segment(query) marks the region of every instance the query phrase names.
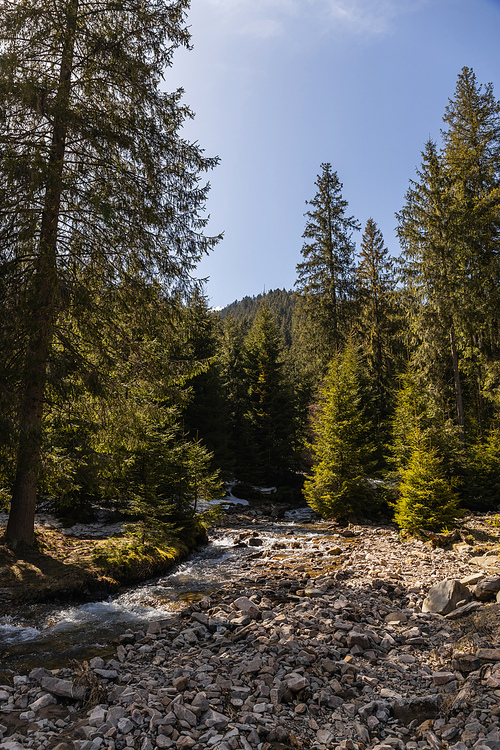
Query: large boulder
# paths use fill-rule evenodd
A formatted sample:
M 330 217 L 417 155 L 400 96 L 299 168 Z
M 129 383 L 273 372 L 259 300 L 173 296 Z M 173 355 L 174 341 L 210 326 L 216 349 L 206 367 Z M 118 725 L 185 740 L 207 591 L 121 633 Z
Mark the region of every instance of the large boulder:
M 494 576 L 489 576 L 485 578 L 477 584 L 474 590 L 474 595 L 478 600 L 483 601 L 494 600 L 500 589 L 500 578 L 499 574 Z
M 431 587 L 423 603 L 422 608 L 423 612 L 435 613 L 445 615 L 455 610 L 459 603 L 468 603 L 471 599 L 471 593 L 468 587 L 455 579 L 446 579 Z
M 431 694 L 393 702 L 392 707 L 393 716 L 401 722 L 406 725 L 416 720 L 419 724 L 428 719 L 434 719 L 438 715 L 443 698 L 440 694 Z

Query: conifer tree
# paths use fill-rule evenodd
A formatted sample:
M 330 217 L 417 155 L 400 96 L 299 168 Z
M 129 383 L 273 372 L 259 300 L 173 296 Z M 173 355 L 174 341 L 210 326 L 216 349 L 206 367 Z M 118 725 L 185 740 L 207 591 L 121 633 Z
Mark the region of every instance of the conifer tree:
M 498 426 L 493 424 L 482 441 L 478 441 L 469 447 L 466 468 L 464 475 L 464 485 L 461 489 L 461 494 L 464 505 L 471 510 L 490 511 L 498 509 L 500 502 L 500 430 Z
M 355 218 L 346 214 L 348 203 L 342 196 L 342 184 L 329 163 L 323 163 L 315 184 L 317 188 L 315 197 L 306 203 L 312 208 L 306 212 L 306 225 L 303 235 L 305 241 L 302 248 L 303 261 L 297 265 L 297 288 L 304 301 L 303 313 L 311 322 L 318 346 L 322 350 L 328 361 L 333 353 L 340 349 L 347 332 L 347 301 L 352 298 L 354 275 L 352 232 L 361 228 Z
M 392 305 L 392 295 L 396 284 L 394 268 L 384 241 L 383 236 L 375 221 L 371 217 L 367 222 L 362 239 L 357 270 L 359 305 L 358 317 L 363 353 L 376 396 L 376 408 L 378 420 L 382 421 L 390 413 L 389 394 L 396 367 L 395 359 L 396 351 L 394 316 Z
M 452 190 L 452 202 L 455 215 L 455 241 L 460 249 L 460 263 L 463 269 L 463 284 L 460 290 L 460 299 L 467 356 L 466 364 L 475 387 L 477 433 L 481 434 L 484 415 L 483 386 L 491 362 L 497 360 L 500 354 L 500 199 L 500 102 L 494 98 L 493 84 L 479 85 L 472 69 L 464 67 L 458 77 L 454 97 L 450 99 L 443 118 L 446 127 L 442 132 L 444 165 Z
M 248 407 L 245 417 L 249 430 L 250 446 L 249 454 L 250 462 L 249 470 L 255 482 L 276 483 L 283 480 L 293 467 L 293 457 L 295 449 L 295 433 L 292 396 L 291 390 L 285 376 L 281 352 L 282 346 L 278 327 L 266 303 L 264 301 L 245 341 L 245 367 L 248 398 Z
M 312 448 L 314 459 L 311 477 L 306 480 L 304 487 L 304 496 L 309 505 L 323 516 L 344 519 L 351 513 L 365 514 L 374 507 L 374 494 L 367 480 L 374 465 L 373 459 L 374 447 L 370 438 L 370 426 L 366 417 L 367 394 L 363 391 L 360 356 L 353 340 L 349 339 L 344 351 L 332 359 L 321 391 L 317 414 L 313 421 L 314 441 Z
M 50 379 L 47 385 L 47 405 L 44 416 L 43 462 L 39 480 L 40 494 L 54 498 L 59 513 L 76 520 L 89 518 L 93 504 L 104 505 L 125 513 L 132 509 L 136 517 L 141 516 L 141 525 L 154 525 L 154 519 L 169 514 L 168 523 L 191 517 L 194 501 L 189 491 L 212 479 L 208 464 L 213 458 L 197 439 L 189 440 L 182 425 L 182 411 L 188 398 L 189 382 L 206 371 L 206 363 L 191 350 L 185 310 L 178 310 L 157 290 L 159 297 L 151 293 L 148 305 L 143 298 L 140 308 L 130 307 L 127 316 L 118 302 L 114 321 L 101 321 L 102 346 L 87 352 L 86 359 L 95 369 L 88 373 L 65 367 L 64 359 L 57 367 L 61 382 L 55 387 Z M 85 329 L 86 318 L 78 322 Z M 205 479 L 200 475 L 204 465 Z
M 6 1 L 0 7 L 0 50 L 2 75 L 0 82 L 0 277 L 8 280 L 7 298 L 20 292 L 20 336 L 16 343 L 16 385 L 19 397 L 17 469 L 6 539 L 11 546 L 32 542 L 37 485 L 43 437 L 43 417 L 49 366 L 54 349 L 61 346 L 80 365 L 82 344 L 71 325 L 60 327 L 63 318 L 77 320 L 94 307 L 93 327 L 84 334 L 98 339 L 100 323 L 113 305 L 105 305 L 119 290 L 127 305 L 137 305 L 155 278 L 166 293 L 189 285 L 189 272 L 214 241 L 203 237 L 204 220 L 201 216 L 208 188 L 199 186 L 200 173 L 214 166 L 217 160 L 204 158 L 199 147 L 180 138 L 181 123 L 192 114 L 180 101 L 182 92 L 164 93 L 159 89 L 165 69 L 171 65 L 175 48 L 190 44 L 184 18 L 189 0 L 112 2 L 108 0 L 55 0 L 51 3 Z
M 219 332 L 218 355 L 221 371 L 221 387 L 228 414 L 228 445 L 230 449 L 226 464 L 228 472 L 238 477 L 243 477 L 249 460 L 250 440 L 245 419 L 245 415 L 248 409 L 248 390 L 245 369 L 244 325 L 233 317 L 231 313 L 224 318 Z
M 395 520 L 399 527 L 411 533 L 417 533 L 423 529 L 437 532 L 441 532 L 454 525 L 461 512 L 459 508 L 459 498 L 453 489 L 446 475 L 442 465 L 442 460 L 432 447 L 426 446 L 420 435 L 417 433 L 414 446 L 410 456 L 408 467 L 402 472 L 402 480 L 399 486 L 399 497 L 395 506 Z
M 186 310 L 186 352 L 180 355 L 198 363 L 203 370 L 190 379 L 187 384 L 189 395 L 188 402 L 183 411 L 182 417 L 185 429 L 192 439 L 196 440 L 200 439 L 213 456 L 214 466 L 228 470 L 229 464 L 228 448 L 229 426 L 229 413 L 227 401 L 223 392 L 222 383 L 221 361 L 218 355 L 219 332 L 217 315 L 209 310 L 206 297 L 198 291 L 195 291 Z
M 421 169 L 406 195 L 406 205 L 398 215 L 398 231 L 404 250 L 404 270 L 406 285 L 414 292 L 412 324 L 418 343 L 415 361 L 447 399 L 448 381 L 453 382 L 456 417 L 464 443 L 467 431 L 469 441 L 482 434 L 487 413 L 485 406 L 485 382 L 490 382 L 489 373 L 500 351 L 499 329 L 500 247 L 500 212 L 498 198 L 500 186 L 500 103 L 495 100 L 491 83 L 484 88 L 478 84 L 472 69 L 464 68 L 458 78 L 455 96 L 449 103 L 443 119 L 448 128 L 442 132 L 444 146 L 440 154 L 432 140 L 426 144 Z
M 407 288 L 414 295 L 413 306 L 409 310 L 414 331 L 420 344 L 417 360 L 421 368 L 435 381 L 447 382 L 447 370 L 453 377 L 457 422 L 464 437 L 465 421 L 459 355 L 459 335 L 462 324 L 462 298 L 465 280 L 450 181 L 444 170 L 434 142 L 429 140 L 422 155 L 422 167 L 416 172 L 420 180 L 412 181 L 407 193 L 405 206 L 398 215 L 398 234 L 404 250 L 403 271 Z M 450 353 L 443 363 L 443 353 L 445 346 Z
M 417 367 L 411 362 L 406 372 L 399 376 L 400 386 L 395 397 L 394 414 L 392 418 L 391 460 L 398 477 L 408 468 L 413 453 L 420 444 L 432 445 L 438 452 L 448 476 L 456 474 L 464 457 L 460 439 L 461 431 L 455 422 L 446 411 L 446 404 L 435 387 Z

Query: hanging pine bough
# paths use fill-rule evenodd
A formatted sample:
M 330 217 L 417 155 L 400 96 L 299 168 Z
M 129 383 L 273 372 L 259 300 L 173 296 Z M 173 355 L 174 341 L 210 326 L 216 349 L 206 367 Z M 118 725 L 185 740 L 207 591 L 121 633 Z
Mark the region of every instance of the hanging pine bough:
M 202 217 L 208 186 L 200 186 L 200 174 L 212 168 L 218 160 L 203 157 L 201 148 L 180 138 L 179 129 L 192 112 L 181 102 L 182 90 L 164 94 L 160 89 L 164 72 L 171 65 L 175 48 L 190 45 L 184 19 L 189 1 L 54 0 L 50 3 L 5 1 L 0 10 L 0 273 L 4 349 L 11 353 L 3 364 L 1 398 L 19 418 L 10 420 L 8 441 L 18 441 L 14 488 L 6 540 L 12 546 L 33 541 L 35 504 L 43 438 L 43 418 L 52 362 L 62 351 L 90 377 L 98 376 L 84 355 L 89 341 L 98 342 L 106 325 L 112 330 L 118 307 L 130 311 L 156 286 L 164 299 L 186 292 L 190 285 L 190 271 L 218 239 L 203 236 L 206 219 Z M 84 318 L 85 328 L 77 325 Z

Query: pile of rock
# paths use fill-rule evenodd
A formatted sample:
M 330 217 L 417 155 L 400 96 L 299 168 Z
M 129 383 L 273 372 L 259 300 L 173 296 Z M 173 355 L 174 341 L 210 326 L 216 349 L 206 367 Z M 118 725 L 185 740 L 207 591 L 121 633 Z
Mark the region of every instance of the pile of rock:
M 407 750 L 500 750 L 500 648 L 497 640 L 499 605 L 482 599 L 494 599 L 500 587 L 500 577 L 475 572 L 463 550 L 439 553 L 414 545 L 424 565 L 409 565 L 408 548 L 390 531 L 353 529 L 354 536 L 332 540 L 331 530 L 325 528 L 317 556 L 306 560 L 292 538 L 286 549 L 253 553 L 243 562 L 241 579 L 184 610 L 175 619 L 151 624 L 146 632 L 125 632 L 112 659 L 94 658 L 76 681 L 70 669 L 54 675 L 40 667 L 0 688 L 0 749 L 13 750 L 30 747 L 39 750 L 159 750 L 163 748 L 202 750 L 285 750 L 289 748 Z M 466 576 L 428 587 L 437 576 L 435 568 L 423 584 L 427 561 L 443 561 L 440 572 L 463 571 Z M 386 576 L 380 575 L 383 557 Z

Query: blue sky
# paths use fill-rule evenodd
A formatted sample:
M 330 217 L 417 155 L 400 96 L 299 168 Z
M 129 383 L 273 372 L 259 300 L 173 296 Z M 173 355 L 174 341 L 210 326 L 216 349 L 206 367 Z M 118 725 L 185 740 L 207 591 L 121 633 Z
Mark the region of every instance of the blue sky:
M 184 102 L 196 113 L 186 126 L 183 135 L 198 142 L 208 156 L 218 155 L 222 163 L 208 176 L 212 185 L 207 207 L 211 217 L 209 233 L 224 232 L 224 239 L 198 269 L 198 276 L 209 277 L 205 290 L 212 306 L 223 306 L 238 298 L 276 288 L 293 288 L 303 240 L 305 201 L 313 198 L 321 162 L 330 162 L 343 184 L 350 211 L 364 226 L 370 216 L 376 221 L 392 254 L 399 254 L 394 214 L 402 207 L 409 180 L 414 177 L 426 139 L 430 136 L 439 141 L 445 107 L 454 93 L 457 77 L 463 66 L 473 67 L 479 83 L 493 82 L 496 97 L 500 100 L 500 0 L 193 0 L 188 22 L 191 28 L 193 51 L 179 50 L 166 77 L 166 89 L 185 88 Z M 354 237 L 359 248 L 361 234 Z

